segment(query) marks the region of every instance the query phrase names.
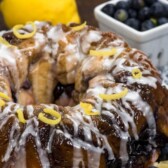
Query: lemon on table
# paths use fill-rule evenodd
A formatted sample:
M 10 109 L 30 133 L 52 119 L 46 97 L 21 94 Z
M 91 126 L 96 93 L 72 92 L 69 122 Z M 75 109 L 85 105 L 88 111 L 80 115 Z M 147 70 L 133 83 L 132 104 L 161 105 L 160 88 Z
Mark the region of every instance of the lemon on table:
M 54 24 L 60 23 L 64 23 L 75 22 L 79 23 L 80 21 L 75 0 L 2 0 L 1 4 L 1 11 L 4 17 L 4 19 L 8 27 L 11 27 L 17 24 L 23 24 L 29 21 L 39 20 L 40 21 L 50 21 Z

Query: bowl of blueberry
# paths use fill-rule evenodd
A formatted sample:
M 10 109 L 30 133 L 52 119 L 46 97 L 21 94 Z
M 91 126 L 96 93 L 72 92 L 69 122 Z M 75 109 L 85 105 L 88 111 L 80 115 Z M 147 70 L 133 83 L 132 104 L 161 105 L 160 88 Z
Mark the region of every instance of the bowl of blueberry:
M 131 46 L 139 49 L 143 51 L 152 59 L 153 63 L 157 66 L 162 66 L 168 64 L 168 46 L 167 48 L 168 40 L 168 0 L 111 0 L 99 5 L 95 7 L 94 11 L 95 17 L 98 22 L 100 29 L 104 31 L 112 31 L 117 33 L 124 37 Z

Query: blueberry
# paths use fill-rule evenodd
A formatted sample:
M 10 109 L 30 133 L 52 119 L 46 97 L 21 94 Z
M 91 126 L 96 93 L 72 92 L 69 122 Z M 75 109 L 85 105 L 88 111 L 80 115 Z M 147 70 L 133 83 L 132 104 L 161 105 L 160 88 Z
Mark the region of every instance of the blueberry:
M 145 3 L 149 6 L 150 6 L 159 0 L 145 0 Z
M 144 0 L 132 0 L 131 6 L 133 6 L 131 7 L 135 9 L 138 10 L 144 7 L 145 5 Z
M 119 9 L 115 12 L 114 17 L 114 18 L 122 22 L 126 21 L 128 18 L 128 14 L 126 10 L 124 9 Z
M 128 14 L 130 18 L 136 18 L 137 17 L 137 13 L 136 10 L 130 8 L 129 10 L 128 8 Z
M 127 9 L 125 10 L 129 9 L 129 4 L 130 6 L 129 2 L 125 1 L 119 1 L 116 5 L 116 9 Z
M 60 83 L 58 83 L 54 90 L 54 98 L 57 99 L 61 96 L 64 91 L 64 86 Z
M 27 79 L 23 82 L 22 87 L 23 89 L 27 90 L 31 88 L 31 82 Z
M 164 14 L 164 5 L 163 4 L 159 2 L 155 2 L 151 7 L 151 12 L 152 16 L 153 16 L 157 18 L 162 17 Z
M 139 12 L 138 17 L 141 21 L 143 21 L 150 18 L 151 14 L 150 8 L 146 7 L 142 8 Z
M 101 9 L 102 11 L 103 12 L 110 16 L 114 16 L 113 15 L 115 11 L 115 6 L 112 4 L 108 4 L 106 5 Z
M 161 152 L 161 156 L 160 154 L 159 160 L 163 160 L 161 161 L 166 160 L 168 159 L 168 144 L 167 144 L 162 148 Z
M 141 29 L 140 28 L 140 21 L 139 20 L 134 18 L 132 18 L 128 19 L 125 23 L 127 25 L 137 30 Z
M 168 23 L 168 18 L 164 17 L 162 17 L 158 19 L 158 25 L 162 25 L 163 24 Z
M 164 16 L 168 18 L 168 5 L 164 5 Z
M 141 31 L 144 31 L 149 30 L 155 27 L 155 26 L 151 20 L 148 20 L 144 21 L 141 25 Z
M 68 97 L 72 97 L 72 93 L 74 89 L 74 85 L 72 84 L 67 85 L 65 87 L 65 91 Z

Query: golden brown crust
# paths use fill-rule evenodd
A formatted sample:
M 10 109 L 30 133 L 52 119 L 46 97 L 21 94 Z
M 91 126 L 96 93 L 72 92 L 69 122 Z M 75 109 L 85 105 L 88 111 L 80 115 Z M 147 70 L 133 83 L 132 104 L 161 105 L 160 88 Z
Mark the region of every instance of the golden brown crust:
M 104 168 L 109 167 L 146 168 L 157 159 L 161 146 L 167 141 L 168 134 L 167 129 L 168 123 L 167 119 L 168 107 L 168 91 L 161 86 L 161 80 L 157 70 L 153 66 L 145 54 L 135 49 L 130 48 L 126 42 L 114 33 L 103 33 L 96 29 L 88 26 L 78 32 L 73 31 L 71 28 L 64 25 L 52 26 L 42 23 L 36 23 L 38 28 L 34 37 L 26 40 L 17 40 L 16 37 L 6 38 L 11 44 L 15 44 L 16 48 L 11 52 L 6 47 L 5 50 L 11 53 L 9 58 L 15 58 L 11 67 L 8 60 L 6 66 L 0 66 L 2 75 L 0 77 L 0 92 L 4 92 L 12 99 L 17 99 L 18 103 L 8 102 L 1 108 L 0 119 L 0 151 L 0 167 L 10 166 L 14 165 L 14 167 L 21 163 L 26 167 L 52 168 L 69 167 L 83 167 Z M 75 88 L 72 97 L 78 105 L 72 107 L 68 106 L 64 107 L 50 104 L 55 102 L 53 94 L 54 89 L 58 82 L 62 83 L 63 85 L 74 84 Z M 61 115 L 61 122 L 57 125 L 51 126 L 39 120 L 39 114 L 44 112 L 46 108 L 53 109 Z M 114 94 L 122 91 L 123 88 L 127 88 L 128 94 L 120 99 L 107 101 L 100 98 L 99 94 Z M 86 115 L 84 110 L 79 106 L 80 101 L 91 104 L 95 111 L 99 111 L 101 115 L 97 116 L 90 116 Z M 114 55 L 106 56 L 92 56 L 89 50 L 110 50 L 114 47 L 117 51 Z M 137 67 L 142 73 L 142 79 L 133 79 L 132 70 Z M 26 123 L 21 122 L 17 113 L 17 109 L 21 109 Z M 45 114 L 45 118 L 56 119 L 52 116 Z M 164 141 L 160 142 L 158 137 L 164 137 Z M 17 66 L 17 71 L 12 71 L 15 66 Z M 12 95 L 11 91 L 17 93 Z M 25 28 L 25 32 L 29 28 Z M 15 52 L 21 55 L 14 54 Z

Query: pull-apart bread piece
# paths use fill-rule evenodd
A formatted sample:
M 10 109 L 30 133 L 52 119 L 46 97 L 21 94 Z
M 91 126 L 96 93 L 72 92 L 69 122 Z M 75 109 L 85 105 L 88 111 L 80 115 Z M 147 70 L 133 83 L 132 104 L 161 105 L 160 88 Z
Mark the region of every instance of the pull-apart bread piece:
M 162 82 L 158 72 L 144 53 L 136 49 L 132 48 L 120 37 L 114 33 L 106 32 L 102 32 L 95 28 L 85 24 L 72 26 L 60 25 L 53 26 L 46 22 L 36 22 L 27 23 L 26 25 L 17 25 L 12 30 L 0 32 L 0 45 L 0 168 L 114 168 L 147 168 L 157 161 L 161 154 L 161 150 L 168 141 L 168 91 L 162 86 Z

